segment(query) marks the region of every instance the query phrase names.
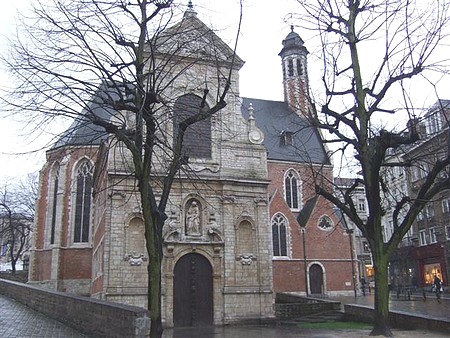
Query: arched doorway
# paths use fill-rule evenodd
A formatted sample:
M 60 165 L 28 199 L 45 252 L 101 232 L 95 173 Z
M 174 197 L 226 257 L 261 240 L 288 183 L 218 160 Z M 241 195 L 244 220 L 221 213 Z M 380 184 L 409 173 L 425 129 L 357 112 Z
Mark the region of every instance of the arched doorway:
M 322 267 L 318 264 L 312 264 L 309 270 L 309 276 L 310 288 L 311 294 L 322 294 L 323 292 L 323 272 Z
M 183 326 L 207 326 L 213 324 L 213 289 L 212 268 L 208 260 L 201 255 L 192 253 L 184 256 L 176 263 L 174 270 L 174 282 L 173 286 L 174 300 L 173 308 L 174 326 L 178 327 Z

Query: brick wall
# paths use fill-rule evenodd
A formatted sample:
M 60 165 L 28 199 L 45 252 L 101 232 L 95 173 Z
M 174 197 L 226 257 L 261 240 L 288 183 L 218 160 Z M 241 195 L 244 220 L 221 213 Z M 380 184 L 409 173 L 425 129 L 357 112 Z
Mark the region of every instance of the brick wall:
M 87 335 L 97 337 L 149 337 L 150 320 L 148 315 L 148 311 L 142 308 L 119 304 L 115 304 L 84 297 L 46 290 L 28 285 L 11 281 L 0 280 L 0 293 L 21 303 L 47 316 L 57 320 Z

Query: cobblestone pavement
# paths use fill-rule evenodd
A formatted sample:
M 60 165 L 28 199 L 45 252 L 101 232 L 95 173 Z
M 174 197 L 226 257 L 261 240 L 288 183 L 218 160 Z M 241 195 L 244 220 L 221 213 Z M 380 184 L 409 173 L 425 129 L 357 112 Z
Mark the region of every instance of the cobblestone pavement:
M 303 329 L 294 325 L 272 326 L 258 325 L 260 326 L 233 326 L 202 328 L 192 328 L 166 329 L 163 338 L 285 338 L 293 338 L 310 337 L 323 338 L 344 337 L 349 338 L 368 337 L 370 329 L 334 330 Z M 16 338 L 41 337 L 81 338 L 86 336 L 56 321 L 42 315 L 15 301 L 0 295 L 0 337 L 12 337 Z M 390 303 L 391 309 L 420 315 L 446 319 L 450 319 L 450 299 L 445 299 L 439 304 L 434 297 L 429 297 L 425 303 L 418 295 L 410 301 L 393 298 Z M 414 330 L 408 331 L 393 329 L 394 336 L 400 338 L 411 338 L 415 337 L 436 338 L 449 337 L 449 334 L 440 333 L 422 330 Z M 347 303 L 352 303 L 373 306 L 373 294 L 363 297 L 341 297 L 335 299 Z
M 5 338 L 23 338 L 34 337 L 45 338 L 49 337 L 56 338 L 76 338 L 87 337 L 55 320 L 49 318 L 17 302 L 2 295 L 0 295 L 0 337 Z

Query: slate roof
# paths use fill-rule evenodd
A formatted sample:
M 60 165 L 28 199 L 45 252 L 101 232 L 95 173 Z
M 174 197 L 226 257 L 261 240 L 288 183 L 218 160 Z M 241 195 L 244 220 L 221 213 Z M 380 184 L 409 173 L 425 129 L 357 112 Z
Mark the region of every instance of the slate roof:
M 109 136 L 104 129 L 105 128 L 93 124 L 91 119 L 84 116 L 92 116 L 93 114 L 97 117 L 108 122 L 115 113 L 111 106 L 111 100 L 117 99 L 118 94 L 113 89 L 109 88 L 102 84 L 99 88 L 93 95 L 87 107 L 85 107 L 71 125 L 61 136 L 55 143 L 52 149 L 54 149 L 66 146 L 75 146 L 98 145 Z
M 254 109 L 254 114 L 256 125 L 264 134 L 264 144 L 268 152 L 268 160 L 289 161 L 303 163 L 330 164 L 320 136 L 317 130 L 311 126 L 306 119 L 293 112 L 289 108 L 288 104 L 284 102 L 250 98 L 242 98 L 241 112 L 245 118 L 248 118 L 248 108 L 251 102 Z M 293 137 L 293 145 L 285 145 L 282 141 L 282 136 L 283 132 L 291 132 Z

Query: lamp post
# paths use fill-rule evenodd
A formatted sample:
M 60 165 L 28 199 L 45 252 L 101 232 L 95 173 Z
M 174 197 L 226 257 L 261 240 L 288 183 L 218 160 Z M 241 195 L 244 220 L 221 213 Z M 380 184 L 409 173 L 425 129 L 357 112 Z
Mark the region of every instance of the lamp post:
M 306 227 L 301 227 L 302 238 L 303 246 L 303 250 L 304 258 L 303 256 L 304 264 L 304 271 L 305 285 L 305 289 L 306 297 L 308 297 L 308 287 L 307 268 L 307 263 L 306 244 Z
M 353 283 L 354 293 L 355 299 L 357 296 L 357 277 L 355 272 L 354 259 L 354 255 L 353 236 L 353 229 L 347 228 L 346 231 L 348 233 L 349 237 L 350 244 L 351 262 L 352 269 Z

